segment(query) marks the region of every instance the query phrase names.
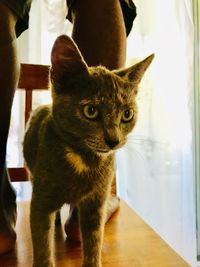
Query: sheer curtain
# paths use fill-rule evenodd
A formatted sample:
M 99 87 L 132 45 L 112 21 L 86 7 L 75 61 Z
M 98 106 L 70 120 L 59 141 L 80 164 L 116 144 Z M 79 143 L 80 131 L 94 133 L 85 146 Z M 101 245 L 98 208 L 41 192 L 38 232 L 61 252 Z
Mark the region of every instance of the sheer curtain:
M 140 59 L 153 52 L 155 53 L 155 59 L 141 85 L 140 92 L 138 97 L 139 113 L 138 122 L 135 129 L 129 137 L 128 144 L 118 154 L 117 160 L 118 166 L 118 187 L 119 195 L 165 240 L 192 266 L 196 266 L 195 197 L 195 160 L 194 153 L 195 149 L 194 128 L 194 79 L 193 75 L 194 39 L 193 9 L 191 0 L 170 0 L 166 1 L 150 0 L 134 0 L 139 13 L 128 41 L 128 59 Z
M 194 45 L 195 51 L 195 84 L 194 82 L 195 88 L 195 107 L 196 133 L 196 154 L 195 152 L 196 158 L 196 176 L 197 180 L 196 184 L 197 200 L 196 202 L 197 206 L 196 210 L 197 214 L 197 254 L 199 262 L 200 260 L 200 6 L 198 3 L 198 1 L 194 1 L 194 15 L 195 37 L 195 47 Z M 198 267 L 199 265 L 200 267 L 200 261 L 199 263 Z
M 19 50 L 21 57 L 20 57 L 22 62 L 34 63 L 43 64 L 50 64 L 50 53 L 53 43 L 58 35 L 63 34 L 71 34 L 71 24 L 65 19 L 67 11 L 66 2 L 62 0 L 32 0 L 32 4 L 30 14 L 29 30 L 22 34 L 22 35 L 19 39 Z M 23 46 L 26 46 L 24 50 Z
M 118 192 L 121 198 L 125 200 L 138 214 L 192 266 L 196 266 L 195 184 L 195 180 L 194 95 L 193 59 L 194 51 L 193 45 L 194 37 L 194 31 L 192 7 L 193 0 L 169 0 L 165 1 L 155 0 L 135 0 L 138 15 L 136 19 L 131 33 L 128 38 L 127 57 L 127 65 L 142 59 L 151 53 L 155 53 L 155 60 L 147 72 L 141 84 L 138 97 L 139 113 L 138 122 L 134 130 L 130 135 L 126 146 L 117 155 L 117 170 Z M 49 64 L 52 44 L 58 34 L 71 32 L 71 23 L 63 22 L 66 12 L 65 1 L 59 0 L 33 0 L 29 30 L 22 34 L 19 40 L 19 49 L 21 62 Z M 19 95 L 12 112 L 20 118 L 21 110 L 19 103 L 23 97 Z M 12 143 L 9 152 L 10 158 L 13 154 L 13 144 L 20 145 L 23 136 L 23 132 L 19 138 Z M 36 96 L 36 104 L 51 101 L 44 96 L 39 101 Z M 22 125 L 19 118 L 18 123 L 14 123 L 14 132 Z M 16 159 L 11 159 L 9 165 L 13 165 L 12 162 Z M 22 158 L 20 151 L 18 159 Z M 13 131 L 11 126 L 11 135 Z M 20 166 L 20 162 L 16 160 Z

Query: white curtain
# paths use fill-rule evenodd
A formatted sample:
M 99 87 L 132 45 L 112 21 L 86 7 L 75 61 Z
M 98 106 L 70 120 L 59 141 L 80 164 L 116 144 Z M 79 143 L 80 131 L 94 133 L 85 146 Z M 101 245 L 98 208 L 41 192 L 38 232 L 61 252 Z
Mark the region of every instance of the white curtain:
M 142 82 L 138 98 L 139 112 L 138 123 L 129 137 L 128 144 L 118 154 L 117 160 L 118 166 L 118 191 L 121 198 L 125 199 L 136 212 L 165 240 L 192 266 L 196 266 L 195 197 L 195 163 L 194 152 L 195 148 L 194 131 L 194 71 L 193 67 L 194 47 L 194 32 L 192 0 L 170 0 L 166 1 L 152 0 L 135 0 L 138 15 L 128 41 L 128 59 L 138 60 L 151 53 L 155 53 L 155 59 Z
M 155 52 L 155 60 L 147 72 L 141 84 L 138 97 L 139 113 L 138 122 L 125 147 L 117 154 L 117 175 L 119 195 L 174 249 L 192 266 L 196 266 L 195 197 L 195 162 L 194 153 L 195 149 L 194 132 L 194 92 L 193 61 L 194 49 L 193 45 L 194 37 L 194 31 L 192 7 L 192 0 L 135 0 L 138 15 L 136 19 L 131 33 L 128 38 L 127 57 L 127 65 L 139 60 L 150 54 Z M 63 22 L 66 12 L 65 1 L 59 0 L 34 0 L 32 5 L 29 30 L 22 34 L 19 40 L 19 49 L 21 62 L 49 64 L 52 44 L 58 34 L 71 32 L 71 23 Z M 20 105 L 16 104 L 13 112 L 18 115 L 16 111 Z M 40 101 L 45 103 L 46 97 Z M 13 148 L 9 150 L 11 156 Z M 50 2 L 49 8 L 45 5 Z
M 25 32 L 22 35 L 19 39 L 19 48 L 20 58 L 21 62 L 26 63 L 46 64 L 50 64 L 50 52 L 55 38 L 61 34 L 71 34 L 72 25 L 65 19 L 67 12 L 66 2 L 63 0 L 32 0 L 32 4 L 30 14 L 29 29 Z

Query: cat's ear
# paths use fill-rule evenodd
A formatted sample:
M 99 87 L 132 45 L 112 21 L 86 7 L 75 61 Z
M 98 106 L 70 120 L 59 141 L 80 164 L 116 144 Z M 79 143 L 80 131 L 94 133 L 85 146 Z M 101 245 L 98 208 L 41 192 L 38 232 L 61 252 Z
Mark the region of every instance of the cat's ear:
M 122 78 L 128 81 L 133 82 L 136 87 L 140 82 L 146 70 L 149 66 L 154 58 L 154 54 L 153 54 L 151 55 L 142 61 L 128 68 L 127 68 L 120 70 L 115 71 L 115 75 L 116 74 Z
M 51 54 L 51 65 L 52 63 L 51 72 L 52 76 L 53 74 L 53 79 L 58 79 L 69 74 L 70 76 L 80 74 L 84 72 L 88 72 L 88 68 L 86 63 L 83 58 L 77 46 L 73 40 L 69 37 L 66 35 L 60 35 L 56 40 L 53 46 Z

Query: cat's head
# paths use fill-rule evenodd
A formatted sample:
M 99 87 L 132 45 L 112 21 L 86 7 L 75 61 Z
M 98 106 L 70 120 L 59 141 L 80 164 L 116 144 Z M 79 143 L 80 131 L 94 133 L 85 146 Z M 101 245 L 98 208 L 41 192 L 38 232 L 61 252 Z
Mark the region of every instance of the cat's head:
M 56 39 L 52 50 L 51 59 L 52 64 L 51 71 L 51 78 L 53 102 L 52 115 L 60 135 L 70 144 L 80 150 L 90 151 L 99 154 L 107 153 L 119 148 L 125 144 L 128 135 L 136 124 L 137 114 L 136 97 L 139 84 L 145 71 L 153 59 L 153 55 L 140 62 L 133 66 L 126 69 L 111 71 L 101 66 L 95 67 L 88 67 L 75 43 L 68 36 L 62 35 Z

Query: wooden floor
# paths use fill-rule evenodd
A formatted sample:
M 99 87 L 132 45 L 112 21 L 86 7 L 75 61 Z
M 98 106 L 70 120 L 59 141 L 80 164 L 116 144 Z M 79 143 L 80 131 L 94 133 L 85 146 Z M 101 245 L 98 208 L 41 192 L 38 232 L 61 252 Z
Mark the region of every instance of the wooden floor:
M 111 219 L 107 224 L 105 230 L 105 236 L 103 248 L 103 267 L 190 267 L 182 259 L 139 218 L 126 204 L 122 202 L 120 209 Z M 0 267 L 31 267 L 32 255 L 30 235 L 28 216 L 29 218 L 29 202 L 18 202 L 17 242 L 15 251 L 2 256 L 0 256 Z M 56 230 L 56 243 L 55 248 L 56 252 L 56 267 L 81 267 L 81 249 L 79 244 L 70 242 L 66 240 L 62 227 L 58 226 Z M 66 211 L 63 211 L 63 217 L 66 216 Z

